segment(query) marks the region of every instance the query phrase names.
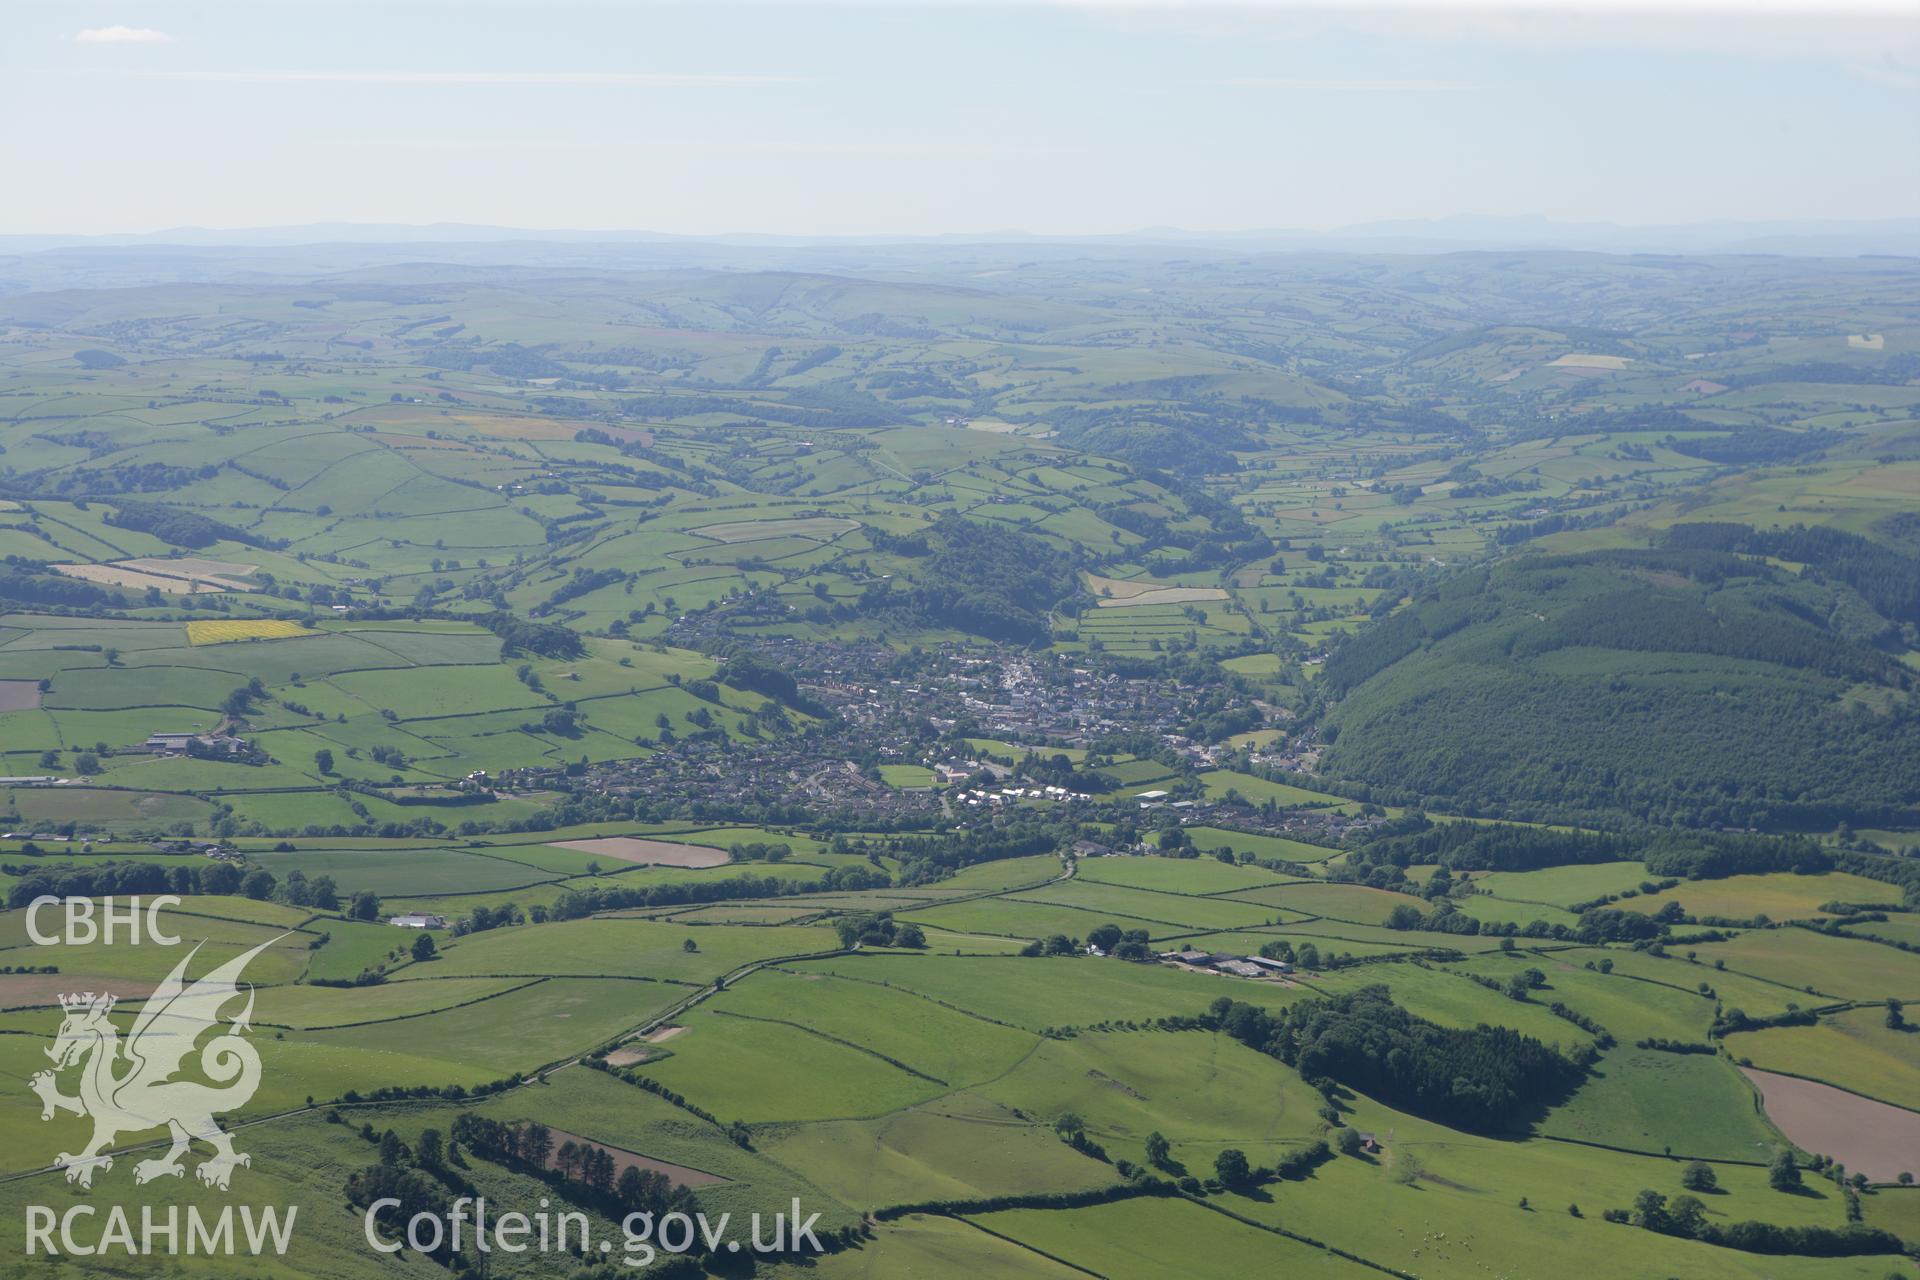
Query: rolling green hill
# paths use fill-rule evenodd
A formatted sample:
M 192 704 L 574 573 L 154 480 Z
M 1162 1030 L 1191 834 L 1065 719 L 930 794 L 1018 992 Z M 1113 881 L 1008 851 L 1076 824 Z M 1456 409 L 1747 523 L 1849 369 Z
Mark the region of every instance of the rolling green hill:
M 1330 698 L 1328 769 L 1401 796 L 1514 815 L 1631 818 L 1689 825 L 1830 826 L 1837 821 L 1907 823 L 1920 805 L 1920 720 L 1910 704 L 1911 673 L 1897 658 L 1920 564 L 1847 535 L 1764 538 L 1681 524 L 1660 548 L 1525 558 L 1460 574 L 1330 656 L 1322 683 Z M 1752 544 L 1797 548 L 1804 565 L 1792 567 L 1719 548 Z

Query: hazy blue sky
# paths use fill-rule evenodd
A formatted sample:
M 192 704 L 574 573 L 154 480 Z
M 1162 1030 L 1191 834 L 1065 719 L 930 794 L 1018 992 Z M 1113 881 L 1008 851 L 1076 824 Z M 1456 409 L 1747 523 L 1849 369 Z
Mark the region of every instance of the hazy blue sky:
M 1203 229 L 1323 227 L 1370 220 L 1487 212 L 1643 223 L 1725 218 L 1920 216 L 1920 6 L 1892 0 L 1819 16 L 1726 3 L 1609 17 L 1602 11 L 1301 8 L 1083 3 L 960 5 L 352 2 L 7 1 L 0 8 L 0 232 L 82 233 L 325 221 L 474 222 L 540 227 L 866 234 L 988 231 L 1109 232 L 1159 225 Z

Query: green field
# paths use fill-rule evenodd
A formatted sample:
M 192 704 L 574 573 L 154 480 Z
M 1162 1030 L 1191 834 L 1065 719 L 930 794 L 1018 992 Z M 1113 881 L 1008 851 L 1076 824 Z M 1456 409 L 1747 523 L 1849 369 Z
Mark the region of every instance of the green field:
M 817 1212 L 833 1247 L 822 1258 L 707 1257 L 685 1272 L 776 1280 L 991 1276 L 1884 1280 L 1914 1267 L 1850 1220 L 1920 1245 L 1920 1204 L 1899 1186 L 1773 1188 L 1767 1164 L 1785 1151 L 1881 1169 L 1887 1118 L 1920 1111 L 1920 1051 L 1887 1002 L 1920 1007 L 1920 701 L 1919 271 L 1900 255 L 1302 252 L 1266 242 L 579 240 L 6 248 L 0 282 L 0 889 L 0 1275 L 611 1279 L 619 1256 L 373 1254 L 353 1197 L 396 1186 L 417 1200 L 574 1208 L 605 1229 L 635 1191 L 519 1163 L 474 1125 L 546 1126 L 672 1176 L 707 1216 Z M 156 1102 L 140 1073 L 214 1021 L 260 1060 L 212 1117 L 249 1156 L 224 1194 L 191 1177 L 133 1180 L 162 1127 L 121 1134 L 87 1190 L 53 1166 L 91 1131 L 70 1105 L 42 1120 L 43 1073 L 142 1119 L 225 1076 L 192 1056 Z M 25 1257 L 29 1206 L 144 1207 L 300 1204 L 298 1251 L 284 1258 Z M 92 903 L 177 894 L 159 921 L 186 943 L 32 940 L 30 899 Z M 1764 1111 L 1743 1062 L 1892 1104 L 1862 1131 L 1835 1104 L 1788 1140 Z M 1648 1191 L 1677 1197 L 1710 1161 L 1695 1239 L 1606 1219 Z M 217 1010 L 155 990 L 194 945 L 187 980 L 263 948 Z M 1739 1222 L 1836 1232 L 1769 1254 L 1710 1243 Z M 956 91 L 934 66 L 923 94 L 965 96 L 993 129 L 998 71 Z M 800 44 L 789 55 L 751 90 L 780 98 L 816 72 Z M 960 40 L 949 52 L 982 66 L 1007 50 Z

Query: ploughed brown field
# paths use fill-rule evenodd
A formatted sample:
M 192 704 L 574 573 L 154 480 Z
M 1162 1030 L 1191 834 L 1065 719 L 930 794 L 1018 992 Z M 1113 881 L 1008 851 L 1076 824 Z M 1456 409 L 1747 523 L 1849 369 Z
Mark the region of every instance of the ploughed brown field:
M 1848 1171 L 1864 1173 L 1873 1181 L 1892 1181 L 1902 1172 L 1920 1173 L 1920 1114 L 1817 1082 L 1743 1066 L 1742 1070 L 1760 1091 L 1766 1116 L 1795 1144 L 1810 1152 L 1826 1155 L 1844 1164 Z
M 59 996 L 85 992 L 110 992 L 124 1002 L 131 1002 L 151 994 L 157 984 L 129 978 L 101 978 L 56 973 L 52 974 L 0 974 L 0 1010 L 20 1009 L 56 1005 Z
M 631 863 L 685 867 L 705 867 L 721 865 L 729 861 L 728 852 L 720 849 L 633 837 L 603 837 L 557 842 L 554 846 Z
M 37 681 L 0 680 L 0 712 L 39 708 L 41 701 L 41 693 Z

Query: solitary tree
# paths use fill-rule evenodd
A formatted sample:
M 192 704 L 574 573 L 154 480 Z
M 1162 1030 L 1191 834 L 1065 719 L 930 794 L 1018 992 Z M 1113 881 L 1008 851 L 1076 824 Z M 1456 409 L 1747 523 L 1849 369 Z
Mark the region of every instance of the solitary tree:
M 323 775 L 331 775 L 334 770 L 334 756 L 330 749 L 322 748 L 314 752 L 313 758 L 318 772 Z
M 1215 1173 L 1221 1183 L 1230 1187 L 1243 1186 L 1251 1179 L 1251 1170 L 1244 1152 L 1238 1149 L 1230 1148 L 1220 1151 L 1215 1160 Z
M 1780 1191 L 1797 1191 L 1803 1186 L 1800 1170 L 1790 1151 L 1782 1150 L 1775 1157 L 1769 1167 L 1769 1185 L 1774 1189 Z
M 431 935 L 423 931 L 414 940 L 411 947 L 412 958 L 416 961 L 424 961 L 433 957 L 436 953 L 436 946 Z
M 1148 1135 L 1145 1146 L 1148 1162 L 1157 1167 L 1166 1167 L 1170 1157 L 1170 1143 L 1157 1129 Z
M 1680 1177 L 1681 1184 L 1687 1191 L 1710 1192 L 1717 1189 L 1717 1177 L 1711 1166 L 1702 1161 L 1693 1161 L 1685 1166 Z

